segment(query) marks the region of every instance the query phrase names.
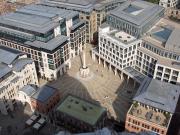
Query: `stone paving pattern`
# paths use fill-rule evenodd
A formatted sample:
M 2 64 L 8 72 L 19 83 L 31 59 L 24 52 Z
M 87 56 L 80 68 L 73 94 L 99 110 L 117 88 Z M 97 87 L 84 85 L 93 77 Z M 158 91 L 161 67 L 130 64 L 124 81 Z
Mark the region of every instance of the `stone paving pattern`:
M 133 97 L 138 87 L 134 88 L 133 87 L 133 80 L 130 80 L 128 84 L 126 82 L 126 76 L 122 79 L 117 75 L 115 76 L 113 72 L 114 71 L 109 71 L 107 67 L 104 68 L 102 64 L 98 64 L 97 61 L 93 61 L 91 58 L 90 52 L 91 46 L 88 45 L 86 49 L 86 62 L 90 70 L 94 74 L 92 78 L 87 80 L 81 79 L 77 77 L 77 73 L 78 73 L 81 66 L 81 61 L 80 56 L 75 57 L 72 61 L 72 66 L 70 70 L 60 78 L 58 80 L 54 81 L 49 84 L 50 85 L 58 89 L 59 89 L 63 96 L 61 97 L 63 97 L 68 94 L 76 95 L 77 96 L 92 102 L 100 105 L 106 107 L 109 113 L 109 115 L 117 120 L 125 121 L 126 114 L 130 106 L 132 101 L 132 97 Z

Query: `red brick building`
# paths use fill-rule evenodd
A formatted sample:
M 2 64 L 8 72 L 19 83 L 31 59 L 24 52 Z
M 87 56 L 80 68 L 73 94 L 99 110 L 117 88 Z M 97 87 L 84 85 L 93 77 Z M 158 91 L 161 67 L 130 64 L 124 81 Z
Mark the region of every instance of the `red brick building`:
M 143 131 L 151 131 L 157 134 L 162 135 L 166 135 L 168 131 L 168 130 L 171 120 L 172 117 L 175 112 L 176 106 L 179 98 L 180 92 L 180 87 L 177 85 L 169 84 L 171 83 L 161 82 L 161 81 L 148 78 L 148 79 L 144 80 L 135 96 L 134 101 L 129 110 L 127 114 L 126 119 L 125 127 L 128 131 L 137 133 Z
M 44 114 L 48 114 L 48 112 L 52 110 L 57 103 L 59 102 L 60 98 L 60 94 L 58 90 L 47 85 L 45 85 L 40 88 L 39 88 L 35 94 L 31 96 L 31 104 L 34 110 L 37 112 Z

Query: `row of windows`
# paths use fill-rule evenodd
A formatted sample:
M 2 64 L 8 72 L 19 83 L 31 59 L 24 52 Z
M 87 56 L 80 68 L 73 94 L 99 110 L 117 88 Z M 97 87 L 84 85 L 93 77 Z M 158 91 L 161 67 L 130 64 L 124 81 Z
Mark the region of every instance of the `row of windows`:
M 171 52 L 166 51 L 159 48 L 154 47 L 154 46 L 147 43 L 146 43 L 142 45 L 143 47 L 161 56 L 172 59 L 180 61 L 180 56 Z
M 144 128 L 144 129 L 151 130 L 158 133 L 164 134 L 164 132 L 162 129 L 161 133 L 159 129 L 146 124 L 140 122 L 132 119 L 130 118 L 129 117 L 128 122 L 129 122 L 133 123 L 132 127 L 130 123 L 128 123 L 129 128 L 130 126 L 134 129 L 139 130 L 139 128 L 140 126 Z M 138 126 L 135 126 L 136 125 Z

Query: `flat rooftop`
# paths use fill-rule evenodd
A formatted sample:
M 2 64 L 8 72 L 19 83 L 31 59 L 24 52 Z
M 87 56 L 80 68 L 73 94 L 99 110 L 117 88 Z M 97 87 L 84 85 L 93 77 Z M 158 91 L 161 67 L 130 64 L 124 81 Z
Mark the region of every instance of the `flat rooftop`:
M 103 23 L 100 28 L 100 32 L 103 34 L 105 34 L 116 40 L 121 42 L 125 44 L 124 45 L 128 44 L 136 40 L 137 39 L 133 36 L 123 31 L 120 31 L 116 29 L 111 27 L 109 24 L 105 23 Z
M 57 108 L 56 110 L 66 114 L 77 119 L 82 121 L 91 125 L 95 125 L 104 112 L 106 112 L 106 109 L 97 105 L 93 104 L 89 102 L 74 96 L 69 95 Z
M 159 126 L 166 127 L 168 126 L 170 121 L 170 116 L 169 118 L 165 116 L 162 112 L 159 112 L 147 107 L 140 105 L 137 104 L 136 106 L 134 103 L 130 109 L 128 114 L 130 114 L 134 116 L 135 117 L 137 117 L 147 121 L 150 122 L 157 124 Z
M 127 43 L 136 39 L 136 38 L 128 34 L 123 31 L 121 31 L 116 33 L 115 33 L 114 37 L 115 35 L 115 37 L 120 39 L 122 41 L 126 43 Z
M 94 9 L 98 10 L 101 9 L 110 3 L 116 2 L 118 1 L 122 1 L 122 2 L 126 0 L 67 0 L 69 1 L 65 0 L 44 0 L 46 1 L 40 3 L 43 5 L 55 6 L 62 7 L 68 9 L 79 11 L 88 12 L 94 11 L 92 10 Z
M 68 41 L 69 37 L 62 35 L 58 35 L 58 36 L 52 39 L 45 43 L 45 42 L 38 41 L 36 40 L 32 42 L 30 41 L 25 42 L 25 46 L 26 45 L 38 48 L 47 50 L 52 51 L 58 47 L 60 46 L 67 41 Z
M 54 7 L 50 7 L 41 5 L 37 5 L 33 4 L 33 5 L 24 6 L 23 8 L 17 10 L 17 12 L 25 13 L 27 14 L 38 15 L 43 17 L 52 18 L 59 18 L 57 17 L 62 18 L 67 19 L 67 20 L 79 14 L 77 13 L 79 12 L 68 10 L 62 9 Z
M 117 8 L 110 12 L 110 15 L 115 16 L 122 19 L 139 26 L 139 25 L 143 25 L 147 23 L 148 23 L 148 21 L 152 19 L 155 15 L 159 16 L 157 15 L 164 10 L 164 8 L 156 4 L 154 4 L 144 1 L 138 0 L 134 0 L 136 1 L 127 1 L 124 3 L 118 8 Z
M 40 16 L 38 15 L 22 13 L 23 12 L 13 12 L 15 13 L 11 13 L 1 16 L 0 17 L 0 24 L 6 25 L 7 27 L 9 26 L 13 26 L 17 28 L 17 29 L 20 28 L 22 29 L 31 31 L 41 33 L 46 33 L 51 30 L 58 26 L 58 23 L 53 21 L 49 18 Z
M 15 30 L 19 28 L 26 30 L 28 30 L 32 32 L 36 32 L 45 34 L 59 25 L 59 21 L 62 19 L 66 19 L 67 20 L 79 14 L 77 13 L 79 12 L 67 10 L 54 7 L 49 7 L 41 5 L 37 5 L 31 4 L 33 5 L 28 5 L 19 9 L 16 10 L 18 11 L 1 16 L 0 17 L 0 24 L 2 27 L 6 27 L 12 29 L 11 27 L 13 26 L 16 28 L 12 28 Z M 0 30 L 2 29 L 1 27 Z M 21 32 L 20 34 L 22 34 Z
M 133 100 L 159 109 L 172 113 L 174 113 L 176 108 L 177 103 L 179 98 L 180 92 L 180 87 L 177 85 L 175 85 L 161 81 L 149 78 L 147 78 L 147 79 L 143 81 L 136 94 Z
M 13 61 L 18 58 L 18 56 L 22 55 L 23 53 L 14 49 L 9 48 L 4 46 L 0 46 L 0 63 L 3 63 L 8 65 L 12 64 Z
M 169 20 L 167 20 L 163 18 L 150 30 L 149 30 L 147 35 L 143 37 L 143 40 L 152 44 L 162 49 L 177 53 L 178 54 L 180 54 L 180 37 L 179 39 L 180 31 L 180 25 L 177 24 Z

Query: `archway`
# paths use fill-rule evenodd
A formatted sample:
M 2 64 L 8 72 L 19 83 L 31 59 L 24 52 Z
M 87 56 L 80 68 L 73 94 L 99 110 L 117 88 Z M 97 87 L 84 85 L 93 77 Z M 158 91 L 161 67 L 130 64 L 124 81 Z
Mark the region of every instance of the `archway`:
M 29 85 L 24 86 L 23 88 L 18 91 L 18 93 L 17 100 L 21 102 L 23 105 L 27 105 L 27 102 L 30 106 L 31 111 L 35 112 L 34 111 L 34 107 L 33 109 L 31 102 L 31 97 L 36 91 L 37 90 L 33 87 Z

